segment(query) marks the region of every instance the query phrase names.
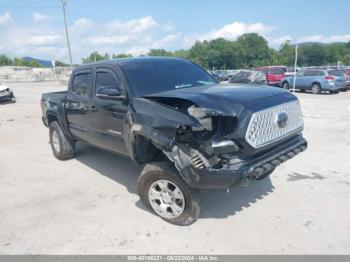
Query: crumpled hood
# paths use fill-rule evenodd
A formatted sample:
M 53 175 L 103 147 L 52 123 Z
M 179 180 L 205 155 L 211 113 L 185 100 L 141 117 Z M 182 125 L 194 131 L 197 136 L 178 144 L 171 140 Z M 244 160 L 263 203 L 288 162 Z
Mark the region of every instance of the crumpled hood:
M 145 96 L 145 98 L 155 99 L 164 98 L 175 98 L 188 100 L 194 103 L 198 106 L 204 108 L 216 110 L 225 115 L 236 116 L 243 108 L 243 107 L 251 103 L 274 96 L 283 95 L 293 95 L 289 92 L 283 89 L 274 87 L 266 86 L 242 85 L 213 85 L 209 86 L 206 86 L 187 88 L 169 91 L 155 93 Z
M 4 91 L 9 88 L 7 87 L 9 86 L 2 85 L 0 85 L 0 92 Z

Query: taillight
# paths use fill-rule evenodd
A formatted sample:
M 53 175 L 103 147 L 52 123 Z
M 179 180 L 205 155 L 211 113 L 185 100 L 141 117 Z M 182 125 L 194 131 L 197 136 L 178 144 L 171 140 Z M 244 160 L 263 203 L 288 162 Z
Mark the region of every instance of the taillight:
M 327 80 L 330 80 L 331 81 L 335 79 L 335 77 L 330 75 L 329 76 L 325 76 L 326 81 Z

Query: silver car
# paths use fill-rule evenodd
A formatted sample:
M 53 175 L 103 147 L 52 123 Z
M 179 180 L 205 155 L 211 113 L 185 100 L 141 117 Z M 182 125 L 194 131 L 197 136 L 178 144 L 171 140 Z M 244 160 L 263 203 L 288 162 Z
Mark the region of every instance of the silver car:
M 331 93 L 337 93 L 345 87 L 346 81 L 344 73 L 342 71 L 335 69 L 303 69 L 297 73 L 295 79 L 295 84 L 296 88 L 302 91 L 309 90 L 315 94 L 319 94 L 324 91 L 327 91 Z M 280 86 L 286 89 L 289 89 L 293 87 L 293 83 L 294 77 L 292 76 L 288 76 L 280 81 Z

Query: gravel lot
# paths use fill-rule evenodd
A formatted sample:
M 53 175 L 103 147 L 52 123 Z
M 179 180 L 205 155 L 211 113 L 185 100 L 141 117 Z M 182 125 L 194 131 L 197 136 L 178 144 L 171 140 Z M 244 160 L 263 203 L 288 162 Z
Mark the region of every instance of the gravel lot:
M 196 223 L 187 227 L 179 227 L 168 224 L 146 210 L 138 198 L 136 181 L 141 168 L 126 159 L 83 144 L 78 145 L 76 159 L 60 162 L 53 157 L 48 140 L 48 130 L 41 122 L 40 97 L 42 92 L 65 90 L 65 86 L 48 83 L 32 83 L 28 84 L 10 84 L 19 100 L 16 104 L 0 105 L 0 254 L 145 254 L 149 253 L 167 254 L 350 254 L 350 92 L 333 95 L 317 95 L 298 93 L 305 117 L 305 136 L 310 143 L 307 151 L 279 167 L 270 178 L 231 189 L 229 193 L 220 190 L 204 191 L 202 215 Z

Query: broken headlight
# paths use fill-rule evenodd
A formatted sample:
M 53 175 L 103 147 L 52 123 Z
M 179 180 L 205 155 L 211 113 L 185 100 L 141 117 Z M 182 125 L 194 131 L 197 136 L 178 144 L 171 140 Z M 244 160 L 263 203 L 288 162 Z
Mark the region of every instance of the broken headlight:
M 191 105 L 187 110 L 189 115 L 197 119 L 200 124 L 201 124 L 202 128 L 192 127 L 193 131 L 201 131 L 204 129 L 211 131 L 212 131 L 212 121 L 211 117 L 208 117 L 204 110 L 201 108 L 194 105 Z

